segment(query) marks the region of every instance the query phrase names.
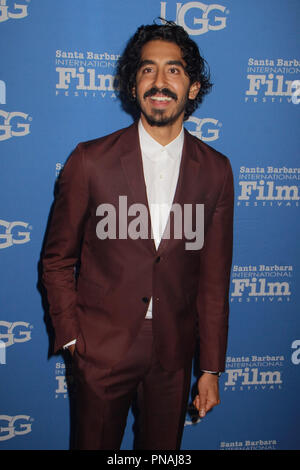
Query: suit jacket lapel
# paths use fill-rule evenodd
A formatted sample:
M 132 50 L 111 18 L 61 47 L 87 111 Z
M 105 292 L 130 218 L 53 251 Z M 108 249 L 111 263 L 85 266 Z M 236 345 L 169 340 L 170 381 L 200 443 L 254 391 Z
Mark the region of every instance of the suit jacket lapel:
M 128 205 L 129 207 L 129 202 L 135 204 L 137 203 L 142 205 L 147 211 L 147 222 L 141 217 L 144 229 L 147 234 L 147 240 L 143 240 L 154 253 L 156 253 L 156 249 L 154 241 L 151 235 L 151 220 L 149 207 L 147 197 L 146 188 L 143 169 L 142 158 L 138 134 L 137 122 L 135 123 L 127 129 L 126 134 L 124 134 L 122 143 L 121 164 L 123 170 L 132 195 L 132 202 L 128 201 Z
M 191 203 L 197 203 L 199 204 L 204 203 L 205 194 L 204 181 L 205 176 L 201 170 L 203 166 L 201 163 L 202 157 L 199 161 L 199 156 L 195 154 L 195 148 L 192 137 L 185 129 L 185 135 L 180 168 L 178 180 L 173 202 L 173 204 L 180 204 L 182 211 L 182 219 L 184 216 L 184 204 Z M 170 248 L 180 241 L 177 239 L 171 238 L 164 238 L 164 235 L 158 248 L 158 255 Z M 169 216 L 168 223 L 171 221 Z M 184 233 L 181 234 L 184 238 Z

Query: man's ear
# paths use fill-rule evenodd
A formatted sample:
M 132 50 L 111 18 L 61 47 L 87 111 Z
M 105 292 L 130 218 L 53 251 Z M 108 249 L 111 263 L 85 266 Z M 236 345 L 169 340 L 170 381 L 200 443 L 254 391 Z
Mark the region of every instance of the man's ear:
M 188 98 L 191 100 L 194 100 L 197 96 L 201 87 L 201 84 L 198 82 L 194 82 L 190 87 Z

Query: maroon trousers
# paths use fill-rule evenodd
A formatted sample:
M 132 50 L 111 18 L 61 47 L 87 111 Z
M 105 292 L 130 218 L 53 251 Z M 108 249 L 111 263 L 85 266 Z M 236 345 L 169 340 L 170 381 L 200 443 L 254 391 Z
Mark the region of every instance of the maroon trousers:
M 172 372 L 167 371 L 162 368 L 155 353 L 152 334 L 152 320 L 145 320 L 142 327 L 134 343 L 121 362 L 111 369 L 96 369 L 93 365 L 88 374 L 82 373 L 76 352 L 74 358 L 77 383 L 76 424 L 76 449 L 87 450 L 116 450 L 120 448 L 130 407 L 135 397 L 137 397 L 138 411 L 138 425 L 137 448 L 152 450 L 175 450 L 180 448 L 190 386 L 191 364 L 187 364 L 185 368 Z

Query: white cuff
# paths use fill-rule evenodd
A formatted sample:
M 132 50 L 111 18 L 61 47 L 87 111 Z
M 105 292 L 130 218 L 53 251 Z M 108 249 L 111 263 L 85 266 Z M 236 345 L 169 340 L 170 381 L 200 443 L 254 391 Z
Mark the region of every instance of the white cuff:
M 212 371 L 202 370 L 202 372 L 207 373 L 214 374 L 212 375 L 217 375 L 219 378 L 221 375 L 221 373 L 219 372 Z
M 76 343 L 76 339 L 73 340 L 69 342 L 63 346 L 63 349 L 66 349 L 71 345 Z

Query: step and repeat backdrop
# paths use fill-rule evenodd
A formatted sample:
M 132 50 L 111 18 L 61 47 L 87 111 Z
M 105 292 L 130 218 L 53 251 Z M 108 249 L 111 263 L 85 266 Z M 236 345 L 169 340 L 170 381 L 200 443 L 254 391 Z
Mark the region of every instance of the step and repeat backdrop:
M 226 371 L 220 378 L 221 404 L 202 420 L 196 418 L 190 406 L 186 416 L 182 449 L 235 450 L 279 450 L 300 449 L 299 421 L 300 353 L 300 336 L 299 181 L 300 177 L 299 158 L 300 66 L 298 24 L 300 10 L 300 0 L 206 0 L 202 1 L 148 0 L 0 0 L 0 182 L 0 449 L 68 449 L 71 437 L 74 390 L 70 357 L 52 354 L 53 334 L 46 310 L 44 293 L 40 280 L 40 257 L 57 178 L 68 156 L 78 142 L 102 136 L 130 124 L 132 118 L 122 110 L 113 87 L 117 61 L 128 39 L 140 25 L 166 18 L 183 26 L 197 43 L 210 66 L 214 87 L 202 105 L 184 125 L 189 131 L 230 158 L 235 176 L 235 241 L 230 293 L 231 312 Z M 134 417 L 130 411 L 122 449 L 132 449 Z

